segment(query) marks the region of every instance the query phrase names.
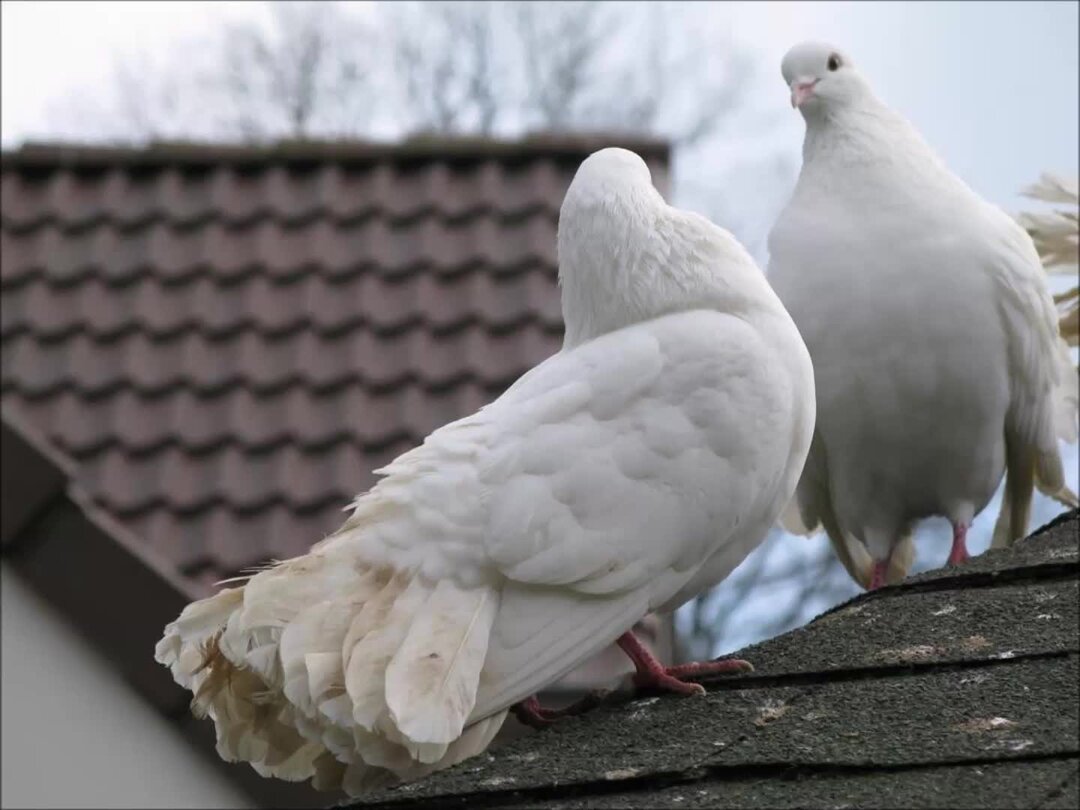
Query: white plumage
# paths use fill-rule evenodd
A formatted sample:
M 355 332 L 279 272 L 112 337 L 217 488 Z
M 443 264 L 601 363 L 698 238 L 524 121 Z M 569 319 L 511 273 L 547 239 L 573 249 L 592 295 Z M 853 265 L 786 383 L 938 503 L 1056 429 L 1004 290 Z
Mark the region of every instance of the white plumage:
M 306 554 L 255 575 L 244 585 L 192 604 L 166 630 L 156 655 L 194 695 L 194 708 L 214 719 L 221 756 L 250 762 L 260 773 L 358 793 L 389 781 L 414 779 L 484 750 L 511 708 L 611 643 L 651 610 L 671 609 L 726 576 L 760 541 L 792 493 L 808 447 L 815 413 L 812 374 L 806 346 L 758 268 L 733 237 L 703 218 L 665 205 L 638 155 L 608 148 L 583 161 L 562 204 L 558 243 L 566 332 L 564 347 L 479 412 L 441 428 L 385 468 L 377 485 L 356 499 L 345 525 Z
M 1044 172 L 1038 182 L 1022 192 L 1027 197 L 1047 203 L 1055 203 L 1056 207 L 1048 210 L 1032 211 L 1020 214 L 1018 220 L 1031 237 L 1047 273 L 1069 274 L 1075 281 L 1080 264 L 1080 178 L 1056 176 Z M 1058 307 L 1060 333 L 1070 347 L 1080 345 L 1080 285 L 1075 284 L 1054 296 L 1054 300 Z
M 979 197 L 947 168 L 908 122 L 877 99 L 847 55 L 828 45 L 809 43 L 794 47 L 783 60 L 782 73 L 807 123 L 803 167 L 792 198 L 771 232 L 769 278 L 799 327 L 814 360 L 819 414 L 813 444 L 785 525 L 798 532 L 823 525 L 847 570 L 864 586 L 902 578 L 913 556 L 910 533 L 916 519 L 942 514 L 954 524 L 953 562 L 963 559 L 966 527 L 992 496 L 1007 469 L 1005 500 L 993 542 L 1003 545 L 1025 535 L 1033 485 L 1067 503 L 1076 499 L 1065 487 L 1058 439 L 1076 439 L 1077 379 L 1059 332 L 1055 309 L 1032 240 L 1014 220 Z

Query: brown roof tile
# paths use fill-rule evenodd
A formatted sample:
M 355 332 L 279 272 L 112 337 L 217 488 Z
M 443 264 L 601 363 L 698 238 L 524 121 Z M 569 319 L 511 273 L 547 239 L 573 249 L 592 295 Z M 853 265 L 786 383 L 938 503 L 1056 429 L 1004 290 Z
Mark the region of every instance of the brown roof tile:
M 420 441 L 431 429 L 477 409 L 560 345 L 562 328 L 556 282 L 555 232 L 562 195 L 580 159 L 613 139 L 588 138 L 420 140 L 396 146 L 360 143 L 290 144 L 258 149 L 162 143 L 143 150 L 33 145 L 0 158 L 0 289 L 2 293 L 2 402 L 72 459 L 79 485 L 140 542 L 181 571 L 192 594 L 259 561 L 297 554 L 341 523 L 343 506 L 373 483 L 371 471 Z M 662 191 L 667 187 L 667 146 L 614 139 L 646 156 Z

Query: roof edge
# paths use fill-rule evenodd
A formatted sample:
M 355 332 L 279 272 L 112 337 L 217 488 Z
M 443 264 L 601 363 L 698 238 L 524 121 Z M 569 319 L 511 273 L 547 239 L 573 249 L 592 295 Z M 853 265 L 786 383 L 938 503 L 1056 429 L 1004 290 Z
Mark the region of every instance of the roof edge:
M 70 476 L 74 463 L 7 408 L 0 419 L 3 439 L 3 561 L 101 655 L 114 666 L 119 676 L 166 718 L 218 773 L 230 780 L 259 806 L 317 807 L 325 804 L 324 798 L 306 785 L 278 783 L 259 777 L 254 771 L 224 762 L 214 751 L 212 729 L 189 715 L 190 696 L 152 656 L 165 624 L 173 620 L 195 595 L 147 550 L 136 545 L 128 531 L 91 502 Z M 27 496 L 31 507 L 20 509 L 17 520 L 9 517 Z
M 595 132 L 574 134 L 536 133 L 513 139 L 473 136 L 418 135 L 399 142 L 367 140 L 284 140 L 263 144 L 221 143 L 193 141 L 154 141 L 142 146 L 97 144 L 56 141 L 30 141 L 13 150 L 0 151 L 0 165 L 4 168 L 81 168 L 140 167 L 151 168 L 167 166 L 194 167 L 225 164 L 240 165 L 335 163 L 416 162 L 436 161 L 472 163 L 486 160 L 517 161 L 544 158 L 579 160 L 604 147 L 617 146 L 633 150 L 643 157 L 670 164 L 672 144 L 664 139 L 627 134 Z
M 11 409 L 5 407 L 0 418 L 2 428 L 3 448 L 0 456 L 3 466 L 3 485 L 0 489 L 4 512 L 2 539 L 5 550 L 29 527 L 39 512 L 57 498 L 63 497 L 80 512 L 84 520 L 161 579 L 172 589 L 190 599 L 201 595 L 192 591 L 152 549 L 146 548 L 132 537 L 130 531 L 110 515 L 93 504 L 92 500 L 75 482 L 76 463 L 57 449 Z
M 6 549 L 15 542 L 26 526 L 32 523 L 38 513 L 65 491 L 73 470 L 72 462 L 52 448 L 9 408 L 4 408 L 0 415 L 0 440 L 2 444 L 0 455 L 0 502 L 2 506 L 0 518 L 0 546 Z

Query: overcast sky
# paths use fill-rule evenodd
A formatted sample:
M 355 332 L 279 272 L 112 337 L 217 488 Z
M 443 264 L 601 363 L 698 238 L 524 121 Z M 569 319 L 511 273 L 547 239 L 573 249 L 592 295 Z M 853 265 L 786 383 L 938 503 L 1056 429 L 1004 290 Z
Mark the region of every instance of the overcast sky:
M 883 3 L 712 3 L 712 14 L 729 22 L 736 39 L 760 57 L 762 67 L 756 89 L 761 109 L 776 116 L 775 140 L 795 158 L 802 138 L 802 121 L 791 110 L 779 74 L 779 60 L 789 46 L 803 39 L 824 39 L 845 48 L 870 78 L 881 96 L 911 119 L 952 168 L 985 196 L 1013 211 L 1021 204 L 1016 192 L 1045 169 L 1076 172 L 1078 143 L 1078 4 L 1029 2 Z M 70 133 L 49 128 L 59 103 L 112 85 L 112 68 L 117 56 L 162 49 L 233 19 L 266 14 L 262 4 L 246 2 L 31 2 L 5 0 L 2 5 L 2 145 L 9 149 L 27 138 Z M 738 146 L 730 154 L 738 160 L 746 147 Z

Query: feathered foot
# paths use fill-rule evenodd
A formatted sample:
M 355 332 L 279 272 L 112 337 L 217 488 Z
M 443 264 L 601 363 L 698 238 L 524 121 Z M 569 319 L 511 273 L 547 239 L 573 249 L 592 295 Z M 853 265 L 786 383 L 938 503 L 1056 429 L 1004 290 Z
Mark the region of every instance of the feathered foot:
M 731 659 L 693 663 L 665 668 L 635 636 L 631 631 L 620 636 L 617 643 L 633 662 L 636 670 L 633 681 L 638 690 L 646 688 L 685 695 L 704 694 L 706 690 L 701 684 L 685 681 L 683 677 L 691 677 L 709 674 L 724 674 L 732 672 L 746 672 L 753 671 L 753 667 L 749 662 L 738 659 Z
M 597 689 L 586 694 L 581 700 L 561 709 L 549 709 L 541 706 L 537 697 L 533 696 L 513 706 L 510 710 L 522 724 L 537 729 L 545 728 L 557 720 L 563 717 L 580 715 L 600 705 L 611 691 L 604 689 Z
M 950 565 L 957 565 L 968 560 L 970 556 L 966 548 L 966 536 L 968 528 L 967 524 L 961 523 L 953 523 L 953 542 L 947 562 Z

